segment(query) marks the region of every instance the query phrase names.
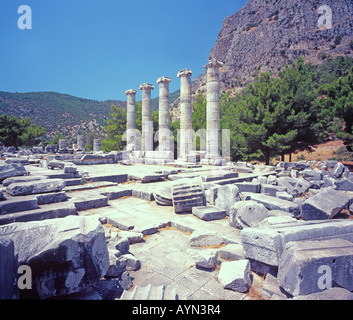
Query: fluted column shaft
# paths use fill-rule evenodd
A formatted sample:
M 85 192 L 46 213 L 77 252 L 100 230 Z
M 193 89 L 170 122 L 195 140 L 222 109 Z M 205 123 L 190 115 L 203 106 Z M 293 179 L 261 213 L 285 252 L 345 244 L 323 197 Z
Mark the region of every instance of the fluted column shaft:
M 207 141 L 206 145 L 207 149 L 207 156 L 211 158 L 220 156 L 220 96 L 219 69 L 223 64 L 222 62 L 212 59 L 205 67 L 207 71 L 207 119 L 206 124 L 207 128 Z
M 142 151 L 153 151 L 153 128 L 151 114 L 151 92 L 154 88 L 154 86 L 146 83 L 140 85 L 139 89 L 142 90 Z
M 136 97 L 136 90 L 134 90 L 130 89 L 125 92 L 125 95 L 127 95 L 127 138 L 126 136 L 127 145 L 131 144 L 135 144 L 134 151 L 136 148 Z
M 180 96 L 180 145 L 179 158 L 184 158 L 188 155 L 193 148 L 192 121 L 192 100 L 191 96 L 192 92 L 191 83 L 191 77 L 192 73 L 189 69 L 184 69 L 178 72 L 177 77 L 181 77 Z
M 157 80 L 157 84 L 159 84 L 159 151 L 171 151 L 170 136 L 170 125 L 169 102 L 169 84 L 171 81 L 171 79 L 166 77 L 162 77 Z

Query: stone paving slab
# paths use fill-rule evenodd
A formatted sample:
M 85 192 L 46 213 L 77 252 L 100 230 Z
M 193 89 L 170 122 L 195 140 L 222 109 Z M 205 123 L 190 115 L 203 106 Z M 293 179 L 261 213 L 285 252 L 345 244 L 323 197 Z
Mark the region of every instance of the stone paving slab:
M 227 218 L 213 221 L 203 221 L 191 214 L 179 215 L 174 213 L 172 207 L 158 206 L 156 203 L 133 197 L 128 197 L 109 201 L 109 205 L 103 208 L 91 209 L 84 212 L 79 212 L 80 215 L 97 215 L 97 217 L 106 217 L 108 222 L 119 226 L 130 224 L 131 231 L 136 231 L 141 226 L 156 223 L 161 225 L 156 232 L 145 236 L 145 241 L 130 245 L 130 253 L 141 261 L 141 268 L 137 271 L 129 271 L 135 286 L 142 286 L 151 285 L 155 286 L 164 285 L 171 289 L 175 289 L 180 299 L 199 299 L 204 300 L 225 299 L 242 300 L 246 295 L 227 290 L 222 288 L 217 279 L 219 268 L 208 270 L 195 266 L 194 256 L 204 248 L 190 246 L 191 231 L 216 231 L 230 243 L 240 243 L 240 231 L 230 226 Z
M 37 209 L 20 212 L 9 214 L 0 215 L 0 225 L 8 224 L 14 222 L 19 222 L 36 221 L 48 219 L 58 218 L 65 217 L 69 215 L 77 215 L 75 204 L 67 201 L 65 202 L 55 203 L 41 206 Z

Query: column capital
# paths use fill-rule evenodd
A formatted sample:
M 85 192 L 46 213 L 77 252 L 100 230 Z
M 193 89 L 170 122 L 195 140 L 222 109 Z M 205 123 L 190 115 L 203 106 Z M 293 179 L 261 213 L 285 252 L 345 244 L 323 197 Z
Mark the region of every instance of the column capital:
M 182 69 L 184 70 L 180 70 L 177 75 L 177 77 L 180 77 L 184 75 L 186 76 L 190 76 L 192 75 L 192 71 L 188 69 Z
M 169 83 L 171 82 L 171 78 L 170 78 L 163 76 L 157 79 L 157 84 L 164 83 Z
M 154 88 L 154 86 L 152 84 L 144 83 L 139 86 L 139 90 L 147 90 L 145 89 L 153 90 Z
M 132 95 L 136 94 L 137 91 L 132 89 L 130 89 L 126 91 L 125 94 L 126 95 Z
M 209 67 L 214 67 L 219 68 L 223 66 L 224 64 L 224 63 L 214 58 L 213 58 L 209 60 L 207 65 L 204 66 L 205 70 L 206 69 Z

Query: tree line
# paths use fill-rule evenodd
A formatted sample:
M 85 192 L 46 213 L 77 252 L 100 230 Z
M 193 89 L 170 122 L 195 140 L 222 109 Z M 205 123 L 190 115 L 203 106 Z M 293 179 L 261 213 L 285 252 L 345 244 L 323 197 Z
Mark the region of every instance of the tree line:
M 348 150 L 353 152 L 353 59 L 341 56 L 334 58 L 328 56 L 321 65 L 306 63 L 303 57 L 299 57 L 293 64 L 287 64 L 274 78 L 267 72 L 258 75 L 254 82 L 249 84 L 239 93 L 232 97 L 229 93 L 222 94 L 220 104 L 221 112 L 220 123 L 221 129 L 230 129 L 231 145 L 231 157 L 233 161 L 243 160 L 248 161 L 259 160 L 269 164 L 271 158 L 280 156 L 283 160 L 286 154 L 291 156 L 294 152 L 309 150 L 315 145 L 324 141 L 332 133 L 343 140 Z M 102 146 L 106 151 L 123 149 L 125 142 L 121 140 L 123 133 L 126 129 L 126 110 L 112 105 L 112 111 L 105 127 L 108 137 L 102 141 Z M 206 127 L 206 96 L 199 91 L 193 104 L 192 123 L 195 131 Z M 137 129 L 141 130 L 141 104 L 137 102 Z M 177 129 L 181 127 L 179 121 L 174 121 L 170 126 L 176 140 L 177 134 Z M 153 111 L 152 116 L 155 133 L 158 129 L 158 111 Z
M 263 161 L 268 165 L 272 157 L 283 157 L 299 151 L 309 150 L 315 145 L 324 141 L 333 134 L 338 138 L 343 140 L 348 151 L 353 152 L 353 59 L 341 56 L 334 58 L 327 56 L 321 65 L 306 63 L 303 57 L 299 57 L 293 64 L 287 64 L 275 77 L 267 72 L 257 75 L 254 82 L 250 83 L 239 93 L 233 96 L 229 93 L 222 94 L 220 101 L 220 128 L 230 130 L 231 156 L 231 161 Z M 16 120 L 3 114 L 0 118 L 0 141 L 6 145 L 34 145 L 43 133 L 43 128 L 31 123 L 29 119 Z M 127 143 L 123 140 L 123 134 L 126 129 L 126 109 L 115 105 L 111 105 L 111 112 L 104 129 L 108 135 L 102 141 L 102 151 L 122 150 Z M 195 131 L 206 128 L 206 96 L 199 91 L 193 104 L 192 124 Z M 136 119 L 137 129 L 141 131 L 142 108 L 141 103 L 136 103 Z M 180 127 L 180 121 L 171 122 L 170 128 L 173 133 L 176 147 L 177 131 Z M 152 114 L 154 132 L 158 131 L 158 110 L 154 110 Z M 88 133 L 88 150 L 90 144 L 97 136 L 93 133 Z

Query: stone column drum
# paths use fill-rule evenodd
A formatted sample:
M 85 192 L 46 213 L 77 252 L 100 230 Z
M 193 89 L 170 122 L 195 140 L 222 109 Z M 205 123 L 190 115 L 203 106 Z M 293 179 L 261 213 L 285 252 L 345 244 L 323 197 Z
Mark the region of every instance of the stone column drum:
M 170 124 L 169 101 L 169 84 L 171 81 L 171 79 L 165 76 L 158 78 L 157 83 L 159 86 L 159 151 L 171 151 L 170 134 Z
M 101 150 L 101 139 L 94 139 L 93 142 L 93 152 L 100 152 Z
M 192 149 L 193 151 L 193 145 L 192 122 L 192 100 L 191 96 L 192 92 L 191 83 L 191 78 L 192 72 L 188 69 L 184 69 L 178 72 L 177 77 L 181 78 L 180 95 L 180 143 L 179 160 L 186 160 Z
M 145 83 L 140 85 L 139 89 L 142 90 L 142 151 L 153 151 L 153 128 L 151 116 L 151 92 L 154 88 L 154 86 L 150 84 Z
M 125 92 L 125 95 L 127 95 L 127 135 L 126 139 L 127 145 L 129 145 L 133 144 L 134 146 L 133 150 L 135 151 L 136 149 L 136 96 L 136 90 L 130 89 Z
M 59 151 L 64 150 L 68 149 L 67 148 L 66 143 L 66 139 L 59 139 Z
M 82 151 L 85 150 L 85 139 L 83 135 L 77 135 L 77 149 Z
M 206 123 L 207 127 L 207 140 L 206 147 L 207 153 L 206 157 L 212 159 L 220 157 L 220 97 L 219 68 L 223 66 L 223 63 L 215 59 L 211 59 L 208 64 L 204 67 L 207 71 L 207 119 Z

